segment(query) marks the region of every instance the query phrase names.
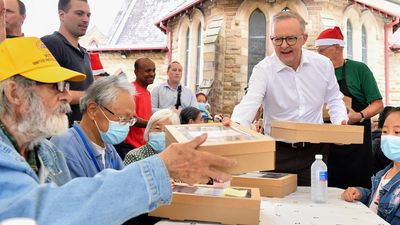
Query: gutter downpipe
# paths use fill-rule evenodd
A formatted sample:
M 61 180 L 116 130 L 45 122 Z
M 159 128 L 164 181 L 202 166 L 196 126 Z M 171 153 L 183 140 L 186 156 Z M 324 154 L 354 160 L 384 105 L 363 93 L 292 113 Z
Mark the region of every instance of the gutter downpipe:
M 172 30 L 166 26 L 164 25 L 162 21 L 160 21 L 159 26 L 166 31 L 168 39 L 167 41 L 168 53 L 168 63 L 169 65 L 172 61 Z
M 395 25 L 399 23 L 399 17 L 395 17 L 395 19 L 391 22 L 385 25 L 384 28 L 384 65 L 385 85 L 385 104 L 386 106 L 389 105 L 389 99 L 390 91 L 389 89 L 390 87 L 389 82 L 390 84 L 389 75 L 389 52 L 388 33 L 393 27 Z

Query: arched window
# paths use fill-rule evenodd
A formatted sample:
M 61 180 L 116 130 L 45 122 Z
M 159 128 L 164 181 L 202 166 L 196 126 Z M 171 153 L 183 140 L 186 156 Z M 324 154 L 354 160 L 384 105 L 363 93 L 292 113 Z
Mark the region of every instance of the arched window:
M 201 66 L 202 60 L 202 27 L 200 22 L 198 27 L 197 48 L 196 65 L 196 89 L 199 87 L 202 81 L 202 64 Z
M 362 29 L 362 62 L 367 63 L 367 35 L 365 26 L 363 24 Z
M 266 41 L 266 19 L 264 15 L 261 10 L 256 9 L 251 15 L 249 19 L 248 52 L 248 81 L 255 65 L 265 57 Z
M 189 74 L 189 65 L 190 49 L 190 29 L 188 28 L 186 33 L 186 37 L 185 54 L 185 86 L 188 86 Z
M 352 25 L 350 21 L 351 20 L 347 20 L 347 57 L 348 59 L 352 59 L 353 57 L 353 46 L 352 29 Z

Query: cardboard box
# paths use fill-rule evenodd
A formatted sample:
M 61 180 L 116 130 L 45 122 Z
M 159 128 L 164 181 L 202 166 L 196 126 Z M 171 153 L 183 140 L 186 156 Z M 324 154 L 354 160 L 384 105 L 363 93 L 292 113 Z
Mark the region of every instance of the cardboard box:
M 211 123 L 209 124 L 172 125 L 166 126 L 166 144 L 186 142 L 203 133 L 208 133 L 208 139 L 198 149 L 198 150 L 235 159 L 237 160 L 238 164 L 237 166 L 226 171 L 233 174 L 240 174 L 253 171 L 272 170 L 275 168 L 275 140 L 268 136 L 263 135 L 249 129 L 243 127 L 235 123 L 231 123 L 230 128 L 219 123 Z
M 251 172 L 253 173 L 248 173 L 238 176 L 233 176 L 231 182 L 231 186 L 250 187 L 259 188 L 261 197 L 277 197 L 281 198 L 286 196 L 292 193 L 297 191 L 297 175 L 295 174 L 280 173 L 268 172 Z
M 178 192 L 174 190 L 171 204 L 169 205 L 161 206 L 148 214 L 151 216 L 166 218 L 173 220 L 180 220 L 215 222 L 225 224 L 259 224 L 260 212 L 260 194 L 258 188 L 239 188 L 244 190 L 248 190 L 248 196 L 244 198 L 238 197 L 233 197 L 221 196 L 220 194 L 212 195 L 197 194 L 190 190 L 197 187 L 187 187 L 188 191 L 186 190 Z M 211 190 L 211 194 L 216 192 Z M 219 190 L 215 188 L 211 188 L 214 190 Z
M 343 98 L 344 103 L 346 107 L 346 109 L 351 109 L 352 103 L 352 98 L 345 96 Z M 323 110 L 323 120 L 326 121 L 330 121 L 330 117 L 328 113 L 327 105 L 325 104 L 324 103 Z
M 272 121 L 271 126 L 271 136 L 277 140 L 283 140 L 287 142 L 300 142 L 323 143 L 330 143 L 353 144 L 363 144 L 363 136 L 364 128 L 363 126 L 347 125 L 319 124 L 302 123 L 298 122 L 278 121 Z

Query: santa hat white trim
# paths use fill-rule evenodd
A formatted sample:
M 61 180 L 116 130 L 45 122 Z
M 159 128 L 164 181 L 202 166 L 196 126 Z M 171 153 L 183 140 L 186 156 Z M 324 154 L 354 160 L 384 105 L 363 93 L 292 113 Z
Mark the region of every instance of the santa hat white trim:
M 345 46 L 345 42 L 343 40 L 337 39 L 330 39 L 326 38 L 328 39 L 319 39 L 315 41 L 316 48 L 317 47 L 323 45 L 333 45 L 338 44 L 343 47 Z
M 105 71 L 104 69 L 99 69 L 97 70 L 92 70 L 93 74 L 94 75 L 98 75 L 106 72 Z

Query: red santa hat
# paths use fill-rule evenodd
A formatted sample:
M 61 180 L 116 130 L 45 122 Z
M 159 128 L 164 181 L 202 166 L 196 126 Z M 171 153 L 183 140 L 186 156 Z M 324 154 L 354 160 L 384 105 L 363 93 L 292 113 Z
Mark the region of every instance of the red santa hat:
M 341 31 L 339 27 L 335 26 L 334 28 L 330 28 L 325 30 L 320 33 L 315 42 L 316 47 L 323 45 L 333 45 L 337 44 L 343 47 L 345 46 L 344 38 Z
M 98 75 L 104 73 L 105 73 L 103 66 L 100 60 L 99 53 L 90 53 L 90 60 L 93 73 L 93 75 Z

